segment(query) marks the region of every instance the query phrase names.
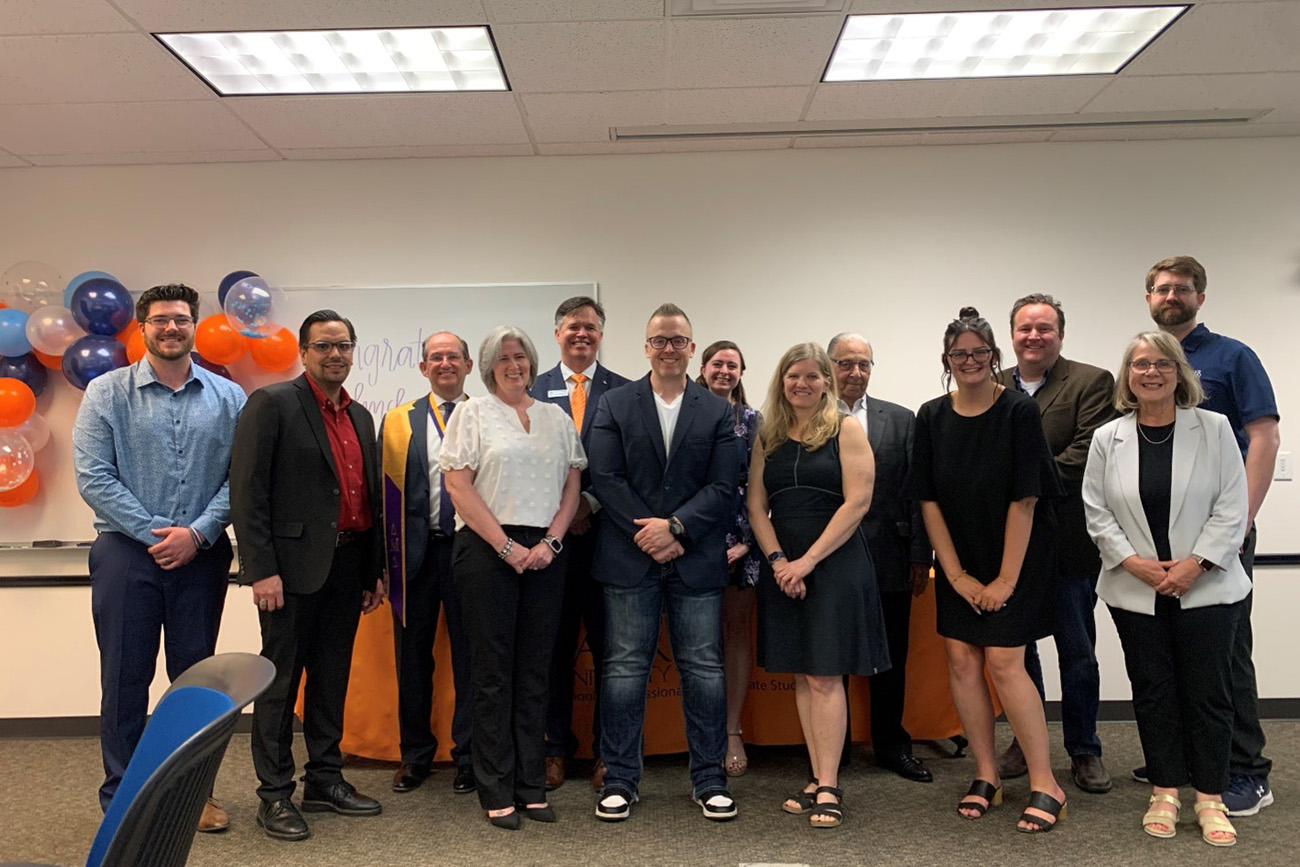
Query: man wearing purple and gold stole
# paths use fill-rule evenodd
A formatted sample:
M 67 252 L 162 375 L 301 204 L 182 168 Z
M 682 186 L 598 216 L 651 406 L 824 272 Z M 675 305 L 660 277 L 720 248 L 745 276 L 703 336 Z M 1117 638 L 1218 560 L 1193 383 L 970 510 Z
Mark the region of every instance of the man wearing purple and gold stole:
M 428 777 L 438 744 L 431 725 L 433 693 L 434 647 L 440 605 L 444 611 L 451 650 L 455 700 L 451 731 L 454 744 L 450 753 L 457 767 L 452 790 L 460 795 L 476 789 L 471 763 L 471 710 L 468 650 L 451 573 L 454 510 L 443 486 L 437 460 L 448 420 L 457 404 L 465 400 L 464 383 L 473 366 L 465 340 L 449 332 L 437 332 L 425 340 L 419 368 L 430 384 L 432 393 L 388 411 L 380 426 L 383 478 L 383 515 L 386 567 L 393 611 L 398 690 L 401 763 L 391 786 L 398 793 L 413 791 Z

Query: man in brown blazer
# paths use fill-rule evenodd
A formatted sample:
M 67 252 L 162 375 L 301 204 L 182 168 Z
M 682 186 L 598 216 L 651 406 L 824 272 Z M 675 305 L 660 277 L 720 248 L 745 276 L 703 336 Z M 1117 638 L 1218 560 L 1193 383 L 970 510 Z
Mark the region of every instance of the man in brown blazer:
M 1100 556 L 1086 529 L 1081 487 L 1093 432 L 1116 415 L 1113 405 L 1114 376 L 1103 369 L 1061 357 L 1065 318 L 1061 304 L 1050 295 L 1034 293 L 1015 301 L 1009 317 L 1017 365 L 999 376 L 1003 385 L 1033 396 L 1039 408 L 1047 437 L 1067 496 L 1054 502 L 1058 517 L 1058 590 L 1055 641 L 1059 659 L 1062 694 L 1061 708 L 1065 747 L 1071 758 L 1073 780 L 1082 791 L 1100 794 L 1110 790 L 1112 783 L 1101 757 L 1102 747 L 1096 729 L 1100 687 L 1094 615 Z M 1023 752 L 1014 740 L 998 765 L 1003 779 L 1027 774 Z M 1026 647 L 1026 666 L 1041 695 L 1044 691 L 1041 665 L 1035 644 Z

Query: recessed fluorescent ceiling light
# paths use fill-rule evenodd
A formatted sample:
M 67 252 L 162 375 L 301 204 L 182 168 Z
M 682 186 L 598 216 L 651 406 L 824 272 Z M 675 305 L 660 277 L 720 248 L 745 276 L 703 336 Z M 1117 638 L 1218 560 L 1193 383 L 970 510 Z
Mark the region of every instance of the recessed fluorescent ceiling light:
M 823 80 L 828 82 L 852 81 L 1099 74 L 1116 72 L 1189 7 L 1183 6 L 1100 8 L 848 16 Z
M 503 91 L 509 89 L 487 26 L 466 27 L 312 31 L 154 34 L 221 95 L 311 94 L 453 91 Z

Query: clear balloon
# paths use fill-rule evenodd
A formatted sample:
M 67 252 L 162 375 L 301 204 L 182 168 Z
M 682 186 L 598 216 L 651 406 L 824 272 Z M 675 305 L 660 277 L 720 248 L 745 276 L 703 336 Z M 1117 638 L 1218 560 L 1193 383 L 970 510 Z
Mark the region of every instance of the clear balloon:
M 63 294 L 63 306 L 71 308 L 72 304 L 72 297 L 76 289 L 81 285 L 91 279 L 98 278 L 104 278 L 118 282 L 114 276 L 106 272 L 93 270 L 80 273 L 70 280 Z
M 218 300 L 218 304 L 224 308 L 225 301 L 230 290 L 236 283 L 247 278 L 254 277 L 260 277 L 254 272 L 243 270 L 237 270 L 226 275 L 220 282 L 217 294 Z
M 86 281 L 74 291 L 70 308 L 76 323 L 91 334 L 116 335 L 129 324 L 134 314 L 134 301 L 126 287 L 114 280 L 96 277 Z
M 63 356 L 62 369 L 67 380 L 76 388 L 84 390 L 93 379 L 110 371 L 127 365 L 126 349 L 115 337 L 95 334 L 89 334 L 68 347 Z
M 33 472 L 35 465 L 34 451 L 26 439 L 11 428 L 0 428 L 0 492 L 11 491 L 23 484 Z
M 36 495 L 40 488 L 39 473 L 33 470 L 23 483 L 10 490 L 0 489 L 0 507 L 10 508 L 23 505 L 31 501 Z
M 19 356 L 0 356 L 0 378 L 14 378 L 26 384 L 37 398 L 44 392 L 48 382 L 48 374 L 46 369 L 33 353 Z
M 60 306 L 47 306 L 34 311 L 28 319 L 25 328 L 26 336 L 33 348 L 48 355 L 61 355 L 67 347 L 87 333 L 75 320 L 70 309 Z
M 24 260 L 13 265 L 0 276 L 0 300 L 9 306 L 29 313 L 42 307 L 60 304 L 63 294 L 64 281 L 56 269 L 44 263 Z
M 261 277 L 248 277 L 235 283 L 226 294 L 223 309 L 233 328 L 245 337 L 262 338 L 275 333 L 279 327 L 273 320 L 275 311 L 283 305 L 283 290 L 270 286 Z
M 0 356 L 20 356 L 31 352 L 32 346 L 26 334 L 26 326 L 30 316 L 26 311 L 14 308 L 0 309 Z
M 40 452 L 50 440 L 50 429 L 48 424 L 40 413 L 32 413 L 25 422 L 19 425 L 5 429 L 16 433 L 28 442 L 33 452 Z

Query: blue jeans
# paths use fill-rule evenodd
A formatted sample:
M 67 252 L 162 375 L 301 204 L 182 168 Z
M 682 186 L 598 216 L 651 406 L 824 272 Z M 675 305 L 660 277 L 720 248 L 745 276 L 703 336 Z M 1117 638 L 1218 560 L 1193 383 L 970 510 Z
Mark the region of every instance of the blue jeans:
M 726 786 L 723 765 L 726 747 L 726 705 L 721 626 L 723 586 L 703 590 L 687 587 L 672 566 L 632 587 L 605 585 L 606 647 L 602 685 L 602 718 L 601 755 L 607 767 L 605 786 L 621 786 L 636 795 L 643 768 L 642 742 L 649 675 L 658 649 L 661 612 L 666 609 L 672 653 L 679 673 L 693 795 Z
M 1065 748 L 1070 757 L 1101 756 L 1102 748 L 1096 726 L 1099 705 L 1100 677 L 1095 651 L 1096 637 L 1094 610 L 1097 602 L 1096 589 L 1098 574 L 1094 573 L 1059 576 L 1054 640 L 1057 648 L 1062 695 L 1061 709 Z M 1036 645 L 1032 643 L 1026 647 L 1025 660 L 1026 669 L 1042 697 L 1045 693 L 1041 664 Z

